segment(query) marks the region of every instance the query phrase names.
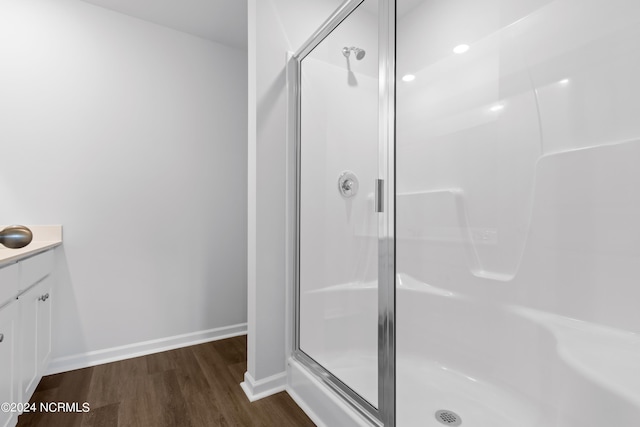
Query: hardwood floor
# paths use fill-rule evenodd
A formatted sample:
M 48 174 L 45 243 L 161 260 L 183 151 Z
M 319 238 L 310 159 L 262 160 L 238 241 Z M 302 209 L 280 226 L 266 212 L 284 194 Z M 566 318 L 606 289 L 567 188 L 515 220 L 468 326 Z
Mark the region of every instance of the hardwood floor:
M 221 426 L 292 427 L 315 426 L 311 421 L 286 393 L 281 393 L 250 403 L 239 385 L 246 370 L 246 337 L 242 336 L 203 344 L 69 372 L 44 377 L 30 401 L 37 404 L 54 402 L 79 403 L 79 412 L 25 413 L 19 417 L 18 426 L 65 427 L 108 427 L 115 426 L 138 427 L 212 427 Z M 85 413 L 81 412 L 83 402 L 89 402 L 90 410 Z

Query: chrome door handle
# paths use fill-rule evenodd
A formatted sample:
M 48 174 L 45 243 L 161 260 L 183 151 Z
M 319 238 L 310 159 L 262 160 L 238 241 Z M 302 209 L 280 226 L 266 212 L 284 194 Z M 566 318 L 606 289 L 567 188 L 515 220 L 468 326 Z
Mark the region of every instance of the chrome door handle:
M 375 179 L 375 212 L 380 213 L 384 212 L 384 180 L 380 179 Z

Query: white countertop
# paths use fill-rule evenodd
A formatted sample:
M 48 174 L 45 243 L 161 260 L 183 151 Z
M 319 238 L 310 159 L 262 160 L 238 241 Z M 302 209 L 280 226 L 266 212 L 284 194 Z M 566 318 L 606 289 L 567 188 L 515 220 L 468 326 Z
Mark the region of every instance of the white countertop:
M 33 232 L 33 239 L 30 244 L 23 248 L 17 249 L 10 249 L 0 245 L 0 266 L 11 263 L 47 250 L 53 248 L 62 244 L 62 225 L 45 225 L 47 226 L 26 225 Z M 5 226 L 0 226 L 1 231 Z

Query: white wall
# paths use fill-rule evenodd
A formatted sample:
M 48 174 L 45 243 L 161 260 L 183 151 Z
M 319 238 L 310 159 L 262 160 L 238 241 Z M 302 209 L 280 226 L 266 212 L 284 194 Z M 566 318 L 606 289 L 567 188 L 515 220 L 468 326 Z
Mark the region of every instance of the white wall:
M 340 4 L 340 0 L 321 0 L 300 2 L 295 0 L 249 0 L 249 191 L 249 249 L 248 264 L 249 308 L 248 341 L 248 375 L 257 382 L 283 374 L 285 370 L 286 342 L 285 324 L 288 313 L 286 303 L 286 272 L 287 259 L 285 253 L 286 216 L 287 126 L 286 93 L 286 75 L 285 68 L 287 51 L 296 51 Z
M 215 336 L 211 329 L 241 325 L 221 332 L 241 332 L 246 318 L 246 52 L 241 51 L 77 1 L 3 0 L 0 4 L 0 128 L 2 167 L 0 171 L 0 223 L 58 224 L 64 225 L 64 245 L 58 256 L 59 281 L 56 298 L 54 358 L 69 357 L 79 363 L 78 355 L 133 344 L 131 348 L 104 354 L 115 356 L 142 349 L 134 343 L 207 331 L 181 340 Z

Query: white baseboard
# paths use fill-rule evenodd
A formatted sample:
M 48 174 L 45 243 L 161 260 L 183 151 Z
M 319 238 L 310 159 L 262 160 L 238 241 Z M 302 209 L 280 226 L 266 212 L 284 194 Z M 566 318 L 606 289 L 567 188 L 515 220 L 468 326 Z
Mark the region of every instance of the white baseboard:
M 184 347 L 227 338 L 243 335 L 247 334 L 247 323 L 240 324 L 217 328 L 152 340 L 121 346 L 52 359 L 44 375 L 49 375 L 127 359 Z
M 245 372 L 244 381 L 240 384 L 250 402 L 252 402 L 285 390 L 287 377 L 286 372 L 279 373 L 260 380 L 256 380 L 247 372 Z

